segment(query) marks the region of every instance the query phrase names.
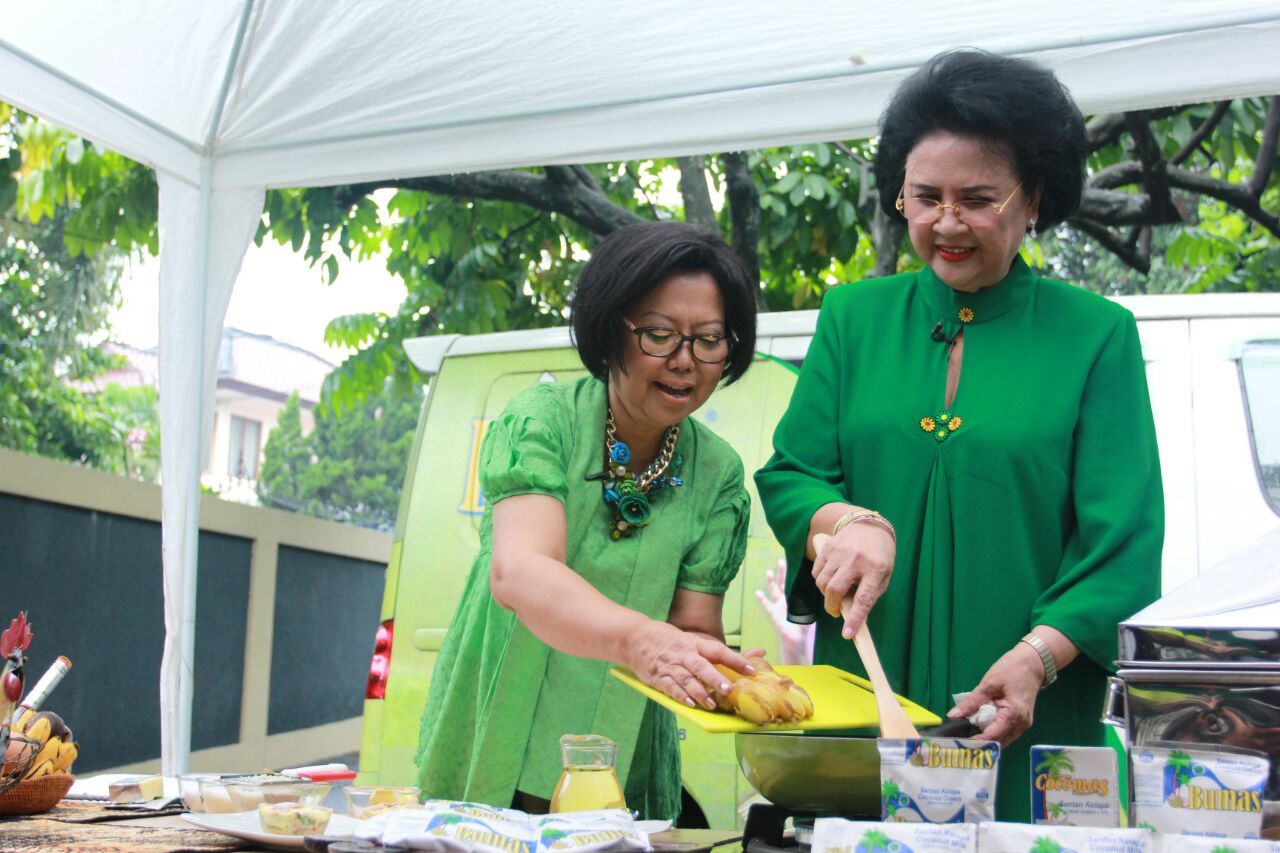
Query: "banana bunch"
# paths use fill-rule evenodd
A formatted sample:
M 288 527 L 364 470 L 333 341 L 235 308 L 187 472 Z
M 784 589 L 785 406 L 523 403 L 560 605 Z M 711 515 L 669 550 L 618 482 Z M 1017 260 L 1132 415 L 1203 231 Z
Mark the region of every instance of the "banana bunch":
M 13 725 L 13 731 L 39 743 L 39 747 L 23 775 L 22 779 L 32 779 L 60 773 L 69 773 L 71 766 L 78 754 L 78 744 L 74 741 L 72 732 L 58 715 L 49 711 L 36 712 L 29 709 Z
M 745 676 L 725 666 L 716 665 L 731 683 L 727 695 L 715 694 L 719 710 L 737 715 L 755 724 L 800 722 L 813 716 L 814 706 L 807 692 L 790 679 L 775 670 L 762 658 L 751 658 L 755 675 Z

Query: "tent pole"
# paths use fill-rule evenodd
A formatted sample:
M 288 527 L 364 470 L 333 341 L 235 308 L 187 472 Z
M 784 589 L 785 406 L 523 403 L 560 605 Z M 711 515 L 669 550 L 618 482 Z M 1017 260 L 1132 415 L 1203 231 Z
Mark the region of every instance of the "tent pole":
M 163 172 L 158 173 L 161 241 L 160 372 L 165 640 L 160 676 L 161 770 L 168 776 L 188 769 L 191 751 L 198 571 L 201 467 L 208 454 L 221 330 L 235 280 L 246 249 L 262 216 L 264 189 L 214 190 L 216 167 L 213 158 L 203 158 L 196 185 Z

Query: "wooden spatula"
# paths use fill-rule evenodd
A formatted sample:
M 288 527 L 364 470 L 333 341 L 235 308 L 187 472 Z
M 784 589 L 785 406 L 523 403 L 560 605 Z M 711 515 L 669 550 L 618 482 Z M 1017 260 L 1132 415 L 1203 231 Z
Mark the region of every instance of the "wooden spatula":
M 918 732 L 898 702 L 880 663 L 874 643 L 865 621 L 855 634 L 853 641 L 873 688 L 882 736 L 894 738 L 919 738 Z M 846 598 L 839 602 L 838 609 L 833 601 L 827 601 L 828 613 L 837 608 L 842 617 L 847 619 L 852 603 L 852 598 Z M 819 554 L 831 537 L 819 533 L 814 538 L 815 551 Z

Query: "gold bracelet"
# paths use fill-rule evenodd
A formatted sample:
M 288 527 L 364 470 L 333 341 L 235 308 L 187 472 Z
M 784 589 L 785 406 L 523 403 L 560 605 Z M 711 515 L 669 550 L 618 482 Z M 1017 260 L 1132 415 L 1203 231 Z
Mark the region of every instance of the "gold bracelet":
M 896 546 L 896 532 L 893 526 L 884 516 L 872 510 L 863 508 L 857 508 L 846 513 L 835 523 L 832 533 L 833 537 L 839 534 L 844 528 L 853 523 L 868 522 L 879 526 L 888 531 Z

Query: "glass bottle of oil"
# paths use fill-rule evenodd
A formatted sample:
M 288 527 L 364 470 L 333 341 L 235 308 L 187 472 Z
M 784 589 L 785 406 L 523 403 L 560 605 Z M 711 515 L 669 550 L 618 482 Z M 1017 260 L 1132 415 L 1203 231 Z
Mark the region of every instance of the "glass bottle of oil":
M 563 770 L 551 800 L 550 808 L 552 813 L 618 808 L 625 808 L 624 797 L 615 771 L 617 744 L 607 738 L 597 735 L 576 735 L 566 734 L 560 738 L 563 763 Z

